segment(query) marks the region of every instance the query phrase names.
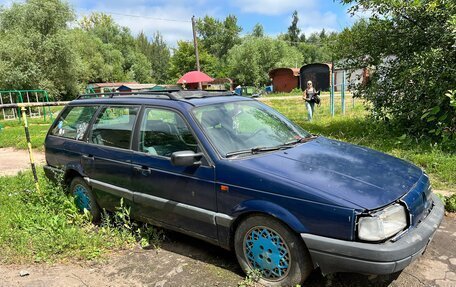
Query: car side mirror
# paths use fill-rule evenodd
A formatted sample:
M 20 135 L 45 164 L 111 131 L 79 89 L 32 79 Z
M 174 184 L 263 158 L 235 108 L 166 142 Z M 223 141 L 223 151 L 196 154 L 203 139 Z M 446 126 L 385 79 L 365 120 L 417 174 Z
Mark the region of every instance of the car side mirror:
M 203 155 L 203 153 L 196 153 L 192 151 L 188 150 L 189 151 L 179 151 L 172 153 L 171 158 L 171 163 L 175 166 L 187 166 L 200 165 L 201 163 L 201 159 Z

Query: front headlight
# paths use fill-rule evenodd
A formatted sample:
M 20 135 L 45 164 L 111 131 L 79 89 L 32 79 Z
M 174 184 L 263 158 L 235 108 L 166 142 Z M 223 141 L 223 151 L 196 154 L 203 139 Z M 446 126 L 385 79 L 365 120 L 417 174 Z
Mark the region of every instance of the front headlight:
M 359 239 L 369 241 L 380 241 L 388 238 L 396 234 L 407 226 L 407 222 L 406 211 L 402 205 L 398 204 L 394 204 L 378 212 L 369 216 L 364 216 L 359 218 L 358 225 L 358 235 Z

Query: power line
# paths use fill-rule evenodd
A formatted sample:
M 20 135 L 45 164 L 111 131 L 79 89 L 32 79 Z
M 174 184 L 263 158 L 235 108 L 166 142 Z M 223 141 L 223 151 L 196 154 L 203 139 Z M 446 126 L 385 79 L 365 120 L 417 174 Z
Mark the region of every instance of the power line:
M 158 21 L 177 22 L 187 23 L 191 23 L 191 21 L 187 20 L 171 19 L 163 18 L 159 18 L 141 15 L 126 14 L 122 13 L 105 11 L 94 11 L 92 10 L 87 12 L 94 13 L 94 12 L 101 13 L 110 15 L 123 16 L 129 17 L 142 18 L 149 19 Z

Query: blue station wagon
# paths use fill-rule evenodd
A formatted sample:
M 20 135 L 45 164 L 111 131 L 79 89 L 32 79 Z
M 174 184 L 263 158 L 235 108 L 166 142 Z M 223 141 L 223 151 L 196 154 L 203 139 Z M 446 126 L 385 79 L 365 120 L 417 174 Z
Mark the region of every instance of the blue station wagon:
M 51 127 L 45 140 L 46 160 L 45 172 L 50 179 L 63 178 L 80 210 L 89 210 L 95 221 L 99 221 L 101 209 L 114 210 L 122 199 L 131 209 L 132 218 L 181 232 L 234 251 L 241 267 L 246 272 L 256 270 L 261 274 L 260 283 L 270 286 L 288 286 L 302 283 L 316 267 L 324 274 L 339 272 L 355 272 L 369 274 L 387 274 L 402 270 L 423 253 L 443 218 L 444 210 L 441 202 L 432 192 L 428 176 L 419 168 L 403 160 L 366 148 L 310 134 L 270 107 L 250 98 L 234 96 L 227 92 L 185 91 L 164 91 L 131 93 L 83 95 L 66 106 Z

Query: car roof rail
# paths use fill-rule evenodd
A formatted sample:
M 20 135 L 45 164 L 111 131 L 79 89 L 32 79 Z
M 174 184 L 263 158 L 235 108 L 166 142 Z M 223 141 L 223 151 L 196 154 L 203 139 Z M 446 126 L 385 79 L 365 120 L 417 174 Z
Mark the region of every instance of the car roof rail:
M 80 95 L 76 98 L 77 100 L 82 99 L 104 98 L 112 98 L 120 96 L 132 96 L 151 95 L 162 96 L 166 96 L 171 99 L 175 99 L 171 94 L 171 92 L 175 92 L 180 90 L 164 90 L 162 91 L 147 91 L 125 92 L 108 92 L 96 93 L 82 94 Z
M 233 95 L 231 91 L 223 90 L 185 90 L 169 89 L 171 90 L 151 91 L 122 92 L 109 92 L 97 93 L 83 94 L 78 96 L 75 100 L 87 99 L 125 97 L 155 98 L 175 100 L 185 100 L 189 99 L 202 98 L 222 96 L 228 96 Z

